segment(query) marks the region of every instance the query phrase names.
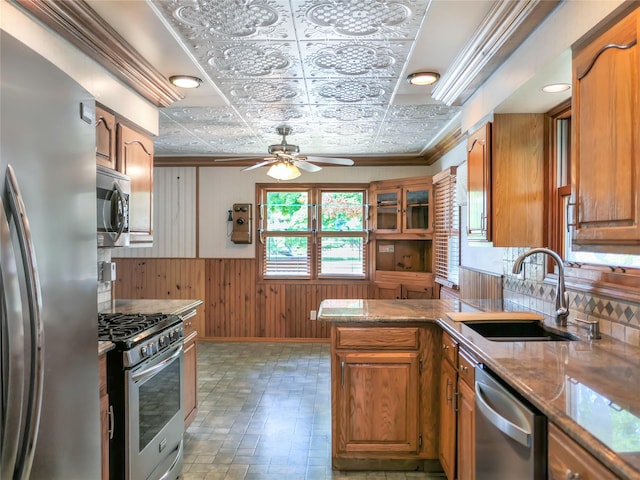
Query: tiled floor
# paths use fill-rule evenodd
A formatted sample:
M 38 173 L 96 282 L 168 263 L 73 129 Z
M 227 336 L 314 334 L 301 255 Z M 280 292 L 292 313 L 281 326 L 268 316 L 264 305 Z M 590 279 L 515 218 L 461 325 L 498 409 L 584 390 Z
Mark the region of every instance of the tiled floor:
M 329 344 L 290 343 L 234 343 L 200 342 L 198 346 L 199 404 L 198 415 L 185 434 L 184 480 L 323 480 L 327 479 L 372 480 L 426 480 L 437 479 L 442 480 L 443 476 L 414 472 L 336 472 L 331 469 L 330 373 Z

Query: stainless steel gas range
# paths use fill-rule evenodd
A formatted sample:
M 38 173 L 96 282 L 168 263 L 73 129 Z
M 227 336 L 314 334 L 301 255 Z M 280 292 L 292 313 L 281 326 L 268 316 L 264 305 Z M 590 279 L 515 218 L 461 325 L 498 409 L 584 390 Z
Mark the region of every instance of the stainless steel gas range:
M 155 314 L 116 314 L 99 314 L 99 340 L 111 340 L 116 347 L 107 354 L 107 386 L 110 403 L 113 409 L 113 433 L 110 442 L 110 479 L 115 480 L 163 480 L 175 479 L 181 476 L 184 426 L 183 403 L 183 321 L 178 315 Z

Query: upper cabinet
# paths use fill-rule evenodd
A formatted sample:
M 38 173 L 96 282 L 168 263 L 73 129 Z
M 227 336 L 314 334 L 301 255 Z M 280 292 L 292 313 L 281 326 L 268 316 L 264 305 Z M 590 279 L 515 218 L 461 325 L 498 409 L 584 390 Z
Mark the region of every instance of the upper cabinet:
M 468 240 L 473 241 L 491 241 L 495 247 L 535 247 L 544 245 L 545 223 L 544 214 L 545 174 L 545 145 L 546 140 L 545 119 L 543 114 L 495 114 L 493 124 L 487 123 L 468 137 Z
M 96 130 L 96 164 L 115 170 L 116 166 L 116 122 L 115 115 L 97 106 L 96 107 L 96 122 L 95 126 Z
M 574 205 L 574 222 L 573 245 L 576 250 L 640 253 L 640 199 L 639 195 L 640 175 L 640 47 L 637 43 L 640 32 L 640 9 L 636 9 L 600 35 L 576 47 L 573 52 L 573 139 L 572 198 Z
M 468 136 L 467 151 L 468 181 L 468 214 L 467 233 L 469 241 L 491 241 L 490 221 L 491 191 L 491 123 L 487 123 Z
M 413 178 L 374 182 L 371 185 L 371 195 L 373 206 L 373 231 L 380 233 L 423 233 L 432 232 L 433 225 L 432 212 L 432 192 L 431 177 L 417 177 Z
M 153 187 L 153 142 L 151 137 L 126 125 L 119 123 L 117 127 L 118 137 L 118 156 L 117 160 L 118 170 L 130 177 L 131 183 L 130 210 L 130 244 L 150 244 L 153 239 L 152 219 Z

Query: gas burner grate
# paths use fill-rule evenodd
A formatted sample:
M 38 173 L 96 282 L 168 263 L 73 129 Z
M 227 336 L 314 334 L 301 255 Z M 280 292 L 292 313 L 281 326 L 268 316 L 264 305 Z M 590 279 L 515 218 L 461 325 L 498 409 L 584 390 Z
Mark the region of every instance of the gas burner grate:
M 136 314 L 113 313 L 109 314 L 99 314 L 98 321 L 98 330 L 99 340 L 117 342 L 126 341 L 145 332 L 154 330 L 154 327 L 171 323 L 175 323 L 176 316 L 159 313 L 145 314 Z

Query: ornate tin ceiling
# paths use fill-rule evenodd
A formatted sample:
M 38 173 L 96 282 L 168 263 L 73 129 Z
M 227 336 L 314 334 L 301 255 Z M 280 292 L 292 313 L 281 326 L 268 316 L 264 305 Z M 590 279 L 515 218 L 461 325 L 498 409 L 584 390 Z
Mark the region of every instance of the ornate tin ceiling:
M 301 153 L 325 155 L 418 155 L 457 115 L 460 108 L 437 103 L 425 94 L 423 104 L 402 105 L 395 96 L 407 74 L 404 69 L 431 0 L 151 0 L 156 11 L 229 104 L 218 106 L 173 106 L 161 110 L 160 133 L 155 143 L 156 155 L 266 155 L 268 145 L 279 141 L 275 128 L 286 124 L 294 129 L 288 141 L 300 146 Z

